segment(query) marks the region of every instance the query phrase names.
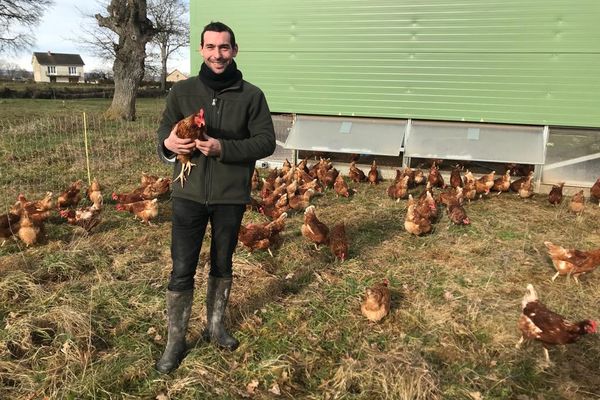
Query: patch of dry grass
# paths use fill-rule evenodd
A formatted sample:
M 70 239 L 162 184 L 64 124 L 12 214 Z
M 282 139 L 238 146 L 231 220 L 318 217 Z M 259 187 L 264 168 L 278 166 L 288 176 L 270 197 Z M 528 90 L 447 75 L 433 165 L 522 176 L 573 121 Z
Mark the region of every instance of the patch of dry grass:
M 152 368 L 166 341 L 164 297 L 169 271 L 169 204 L 161 204 L 163 214 L 156 227 L 147 227 L 108 206 L 99 232 L 84 236 L 61 224 L 49 229 L 46 243 L 27 249 L 8 243 L 0 260 L 0 287 L 2 326 L 0 337 L 0 376 L 2 397 L 25 398 L 30 394 L 61 399 L 82 392 L 84 397 L 151 397 L 162 394 L 170 398 L 331 398 L 406 399 L 491 398 L 588 398 L 600 388 L 593 360 L 600 347 L 595 337 L 585 338 L 576 345 L 550 351 L 555 366 L 541 370 L 542 347 L 534 343 L 518 351 L 513 347 L 520 336 L 515 325 L 526 283 L 533 282 L 547 306 L 574 319 L 598 318 L 598 279 L 595 272 L 583 278 L 580 286 L 563 276 L 554 283 L 548 282 L 554 271 L 542 243 L 546 240 L 584 249 L 600 246 L 598 227 L 599 209 L 590 207 L 582 217 L 573 217 L 564 206 L 550 207 L 541 194 L 528 201 L 506 194 L 466 205 L 473 225 L 457 228 L 442 214 L 431 235 L 416 238 L 403 231 L 406 202 L 397 203 L 384 196 L 384 187 L 359 186 L 359 193 L 350 200 L 335 197 L 331 191 L 315 200 L 319 218 L 330 225 L 343 220 L 351 242 L 350 259 L 343 263 L 335 261 L 327 248 L 316 249 L 300 235 L 301 213 L 289 217 L 281 245 L 273 253 L 250 253 L 240 247 L 234 258 L 235 279 L 228 322 L 242 343 L 238 351 L 226 354 L 198 340 L 205 321 L 204 296 L 208 245 L 203 249 L 196 282 L 196 298 L 188 337 L 194 345 L 179 370 L 170 376 L 159 376 Z M 359 307 L 365 288 L 385 277 L 391 282 L 392 312 L 379 325 L 363 319 Z M 247 213 L 246 220 L 262 220 L 263 216 Z

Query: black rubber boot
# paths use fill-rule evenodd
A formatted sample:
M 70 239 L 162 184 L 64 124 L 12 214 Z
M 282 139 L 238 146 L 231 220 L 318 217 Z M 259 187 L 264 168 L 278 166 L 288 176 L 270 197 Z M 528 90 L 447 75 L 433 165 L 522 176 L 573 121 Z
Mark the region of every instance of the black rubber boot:
M 206 304 L 207 308 L 207 326 L 202 335 L 205 340 L 213 343 L 222 348 L 232 351 L 236 349 L 239 345 L 239 341 L 229 334 L 225 329 L 223 322 L 226 307 L 227 307 L 230 290 L 232 283 L 232 278 L 220 278 L 209 276 L 208 280 Z
M 176 369 L 185 356 L 187 349 L 185 338 L 191 311 L 193 299 L 193 290 L 189 290 L 184 292 L 167 291 L 166 297 L 168 321 L 168 338 L 165 350 L 160 360 L 156 363 L 155 368 L 160 372 L 166 374 Z

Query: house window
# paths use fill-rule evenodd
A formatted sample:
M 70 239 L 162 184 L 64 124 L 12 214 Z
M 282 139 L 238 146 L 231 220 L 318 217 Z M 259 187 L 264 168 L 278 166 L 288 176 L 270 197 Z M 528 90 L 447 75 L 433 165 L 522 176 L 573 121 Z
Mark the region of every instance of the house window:
M 56 67 L 54 66 L 48 66 L 47 69 L 47 73 L 50 74 L 56 74 Z
M 76 75 L 77 73 L 76 67 L 68 67 L 69 76 L 70 75 Z

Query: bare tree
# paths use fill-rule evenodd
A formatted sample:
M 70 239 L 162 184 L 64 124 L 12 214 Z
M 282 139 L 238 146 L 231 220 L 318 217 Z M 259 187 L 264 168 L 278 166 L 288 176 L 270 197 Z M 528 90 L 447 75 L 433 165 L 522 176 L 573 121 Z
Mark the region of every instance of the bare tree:
M 112 42 L 115 57 L 113 68 L 115 87 L 114 97 L 110 107 L 105 113 L 110 117 L 131 120 L 135 120 L 135 103 L 138 89 L 144 74 L 144 62 L 146 55 L 145 49 L 146 45 L 152 38 L 155 32 L 152 22 L 147 18 L 147 7 L 146 0 L 112 0 L 107 7 L 108 17 L 96 13 L 95 17 L 100 27 L 109 29 L 117 35 L 118 43 Z
M 94 19 L 95 25 L 88 27 L 82 26 L 81 28 L 85 35 L 80 36 L 70 39 L 72 42 L 76 42 L 98 57 L 107 61 L 107 63 L 112 63 L 116 57 L 114 43 L 118 40 L 118 36 L 110 30 L 104 29 L 97 25 L 97 21 Z M 91 18 L 95 18 L 95 15 L 90 15 Z
M 167 63 L 168 58 L 180 48 L 188 46 L 190 42 L 189 37 L 190 32 L 189 27 L 188 9 L 187 4 L 180 0 L 151 0 L 149 7 L 149 14 L 155 24 L 156 34 L 151 42 L 157 46 L 160 52 L 161 78 L 161 90 L 166 90 Z
M 160 82 L 161 75 L 161 71 L 159 66 L 156 62 L 152 62 L 153 60 L 148 60 L 147 58 L 145 66 L 145 74 L 143 80 L 145 84 L 150 84 L 151 86 L 155 86 L 155 84 Z
M 3 60 L 0 59 L 0 79 L 17 80 L 25 80 L 30 77 L 30 73 L 15 63 Z
M 31 28 L 38 24 L 45 10 L 53 4 L 53 0 L 0 0 L 0 53 L 17 53 L 22 50 L 32 47 L 34 41 L 34 37 L 31 32 Z

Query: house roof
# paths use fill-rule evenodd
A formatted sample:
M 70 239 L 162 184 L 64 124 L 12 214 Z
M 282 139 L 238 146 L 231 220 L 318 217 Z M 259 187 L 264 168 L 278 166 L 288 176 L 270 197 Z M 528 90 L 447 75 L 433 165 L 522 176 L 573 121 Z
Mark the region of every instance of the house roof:
M 37 62 L 43 65 L 85 65 L 80 55 L 77 54 L 54 53 L 47 51 L 49 52 L 34 52 L 33 56 L 39 61 Z
M 187 77 L 188 76 L 177 69 L 173 69 L 175 70 L 171 71 L 168 75 L 180 74 Z

